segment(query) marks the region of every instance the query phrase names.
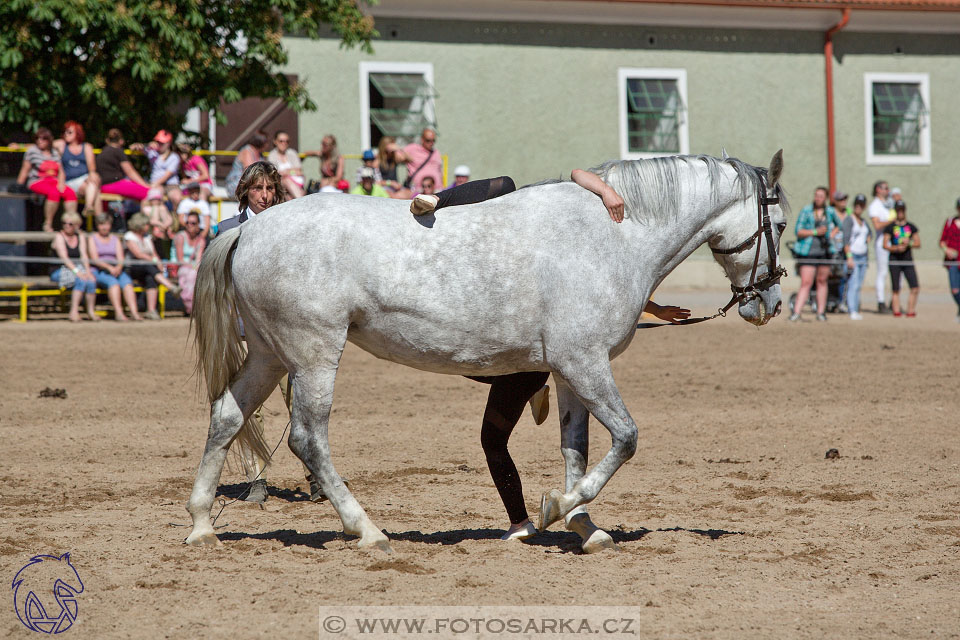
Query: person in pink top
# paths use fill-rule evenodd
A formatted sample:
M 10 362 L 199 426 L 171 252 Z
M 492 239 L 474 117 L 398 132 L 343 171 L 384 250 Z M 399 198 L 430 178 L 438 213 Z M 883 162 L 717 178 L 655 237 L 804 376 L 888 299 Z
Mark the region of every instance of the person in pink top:
M 418 193 L 422 192 L 422 180 L 428 176 L 433 178 L 435 186 L 439 189 L 443 187 L 442 165 L 442 155 L 436 147 L 436 132 L 430 128 L 426 128 L 422 131 L 419 143 L 410 143 L 397 153 L 397 160 L 406 164 L 407 176 L 404 186 Z
M 208 201 L 212 193 L 213 187 L 213 182 L 210 176 L 209 166 L 205 160 L 199 155 L 195 155 L 191 146 L 184 143 L 178 143 L 176 148 L 181 161 L 181 170 L 185 178 L 184 184 L 197 183 L 200 188 L 200 199 Z M 183 195 L 186 196 L 187 189 L 183 188 Z

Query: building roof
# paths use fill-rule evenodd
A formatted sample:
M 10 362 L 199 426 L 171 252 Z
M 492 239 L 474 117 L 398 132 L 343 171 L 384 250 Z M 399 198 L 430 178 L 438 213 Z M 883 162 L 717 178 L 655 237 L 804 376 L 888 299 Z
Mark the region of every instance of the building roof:
M 960 11 L 960 0 L 591 0 L 597 2 L 617 2 L 643 4 L 715 5 L 740 7 L 808 9 L 831 9 L 840 10 L 846 8 L 852 9 L 882 11 L 895 10 L 918 11 Z

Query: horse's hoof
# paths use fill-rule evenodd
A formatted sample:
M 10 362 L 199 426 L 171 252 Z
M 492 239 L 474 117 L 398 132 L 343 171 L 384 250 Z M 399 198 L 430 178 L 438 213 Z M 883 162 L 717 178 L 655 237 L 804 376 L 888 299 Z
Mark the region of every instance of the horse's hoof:
M 612 537 L 603 530 L 597 529 L 582 545 L 582 551 L 586 554 L 591 554 L 607 550 L 611 550 L 620 551 L 619 546 L 613 541 Z
M 390 546 L 389 541 L 385 538 L 379 538 L 371 541 L 364 541 L 362 538 L 358 543 L 358 548 L 366 550 L 377 551 L 389 554 L 393 553 L 392 547 Z
M 222 546 L 222 543 L 213 532 L 208 532 L 201 534 L 192 533 L 184 541 L 187 545 L 198 547 L 206 547 L 204 546 L 217 547 Z
M 500 539 L 504 541 L 513 540 L 525 540 L 538 534 L 538 530 L 532 523 L 528 522 L 525 525 L 515 530 L 506 532 Z
M 559 490 L 554 489 L 542 495 L 537 529 L 543 531 L 551 525 L 561 519 L 565 514 L 561 512 L 560 501 L 563 495 Z

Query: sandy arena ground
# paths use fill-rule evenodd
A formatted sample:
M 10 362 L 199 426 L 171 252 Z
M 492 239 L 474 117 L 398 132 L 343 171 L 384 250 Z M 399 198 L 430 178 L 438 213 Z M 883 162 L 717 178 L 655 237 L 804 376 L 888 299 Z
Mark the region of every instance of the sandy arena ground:
M 359 552 L 329 505 L 308 502 L 299 463 L 283 443 L 269 475 L 271 497 L 264 507 L 240 502 L 228 506 L 218 522 L 222 549 L 197 549 L 182 545 L 190 519 L 184 509 L 205 439 L 208 409 L 196 396 L 185 319 L 125 326 L 57 321 L 0 324 L 0 430 L 5 464 L 0 484 L 0 565 L 7 584 L 32 555 L 69 553 L 86 587 L 69 638 L 317 638 L 319 605 L 378 604 L 617 605 L 645 638 L 960 638 L 960 452 L 957 371 L 960 335 L 951 304 L 924 305 L 916 320 L 869 314 L 858 324 L 839 316 L 792 326 L 782 317 L 758 331 L 734 316 L 693 327 L 644 330 L 613 367 L 625 400 L 640 427 L 640 450 L 591 505 L 591 514 L 619 543 L 620 551 L 583 556 L 576 536 L 556 526 L 525 544 L 498 541 L 506 520 L 479 446 L 479 422 L 487 387 L 461 378 L 423 373 L 380 361 L 350 345 L 343 358 L 331 425 L 334 461 L 371 517 L 391 538 L 394 554 Z M 511 442 L 534 518 L 542 491 L 562 487 L 556 408 L 540 428 L 525 414 Z M 17 621 L 10 592 L 0 608 L 0 636 L 34 637 Z M 267 440 L 277 443 L 287 419 L 278 392 L 267 404 Z M 606 450 L 610 436 L 593 422 L 592 462 Z M 235 496 L 242 477 L 229 469 L 220 480 L 223 491 Z M 37 397 L 46 386 L 67 389 L 67 399 Z M 824 459 L 829 448 L 838 448 L 840 459 Z

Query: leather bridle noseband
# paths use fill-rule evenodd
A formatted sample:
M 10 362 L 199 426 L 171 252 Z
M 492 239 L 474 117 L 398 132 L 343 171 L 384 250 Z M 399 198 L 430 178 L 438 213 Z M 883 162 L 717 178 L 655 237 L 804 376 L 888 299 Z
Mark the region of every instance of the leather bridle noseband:
M 718 315 L 723 315 L 735 304 L 748 302 L 759 297 L 761 292 L 780 282 L 781 278 L 788 274 L 784 266 L 778 265 L 768 207 L 780 203 L 780 197 L 767 197 L 762 175 L 758 175 L 757 195 L 758 211 L 758 229 L 745 241 L 730 249 L 717 249 L 710 247 L 713 253 L 719 255 L 730 255 L 748 251 L 756 242 L 757 248 L 749 282 L 743 287 L 731 286 L 733 296 L 726 306 L 719 310 Z M 757 274 L 761 253 L 760 238 L 765 238 L 769 262 L 767 273 L 757 279 Z

